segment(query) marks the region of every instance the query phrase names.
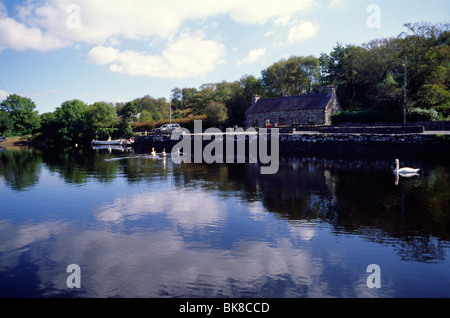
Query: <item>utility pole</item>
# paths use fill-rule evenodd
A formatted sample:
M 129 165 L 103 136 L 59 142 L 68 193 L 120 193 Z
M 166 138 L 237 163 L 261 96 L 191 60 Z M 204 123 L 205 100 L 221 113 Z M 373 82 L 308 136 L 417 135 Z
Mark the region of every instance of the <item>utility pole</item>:
M 405 70 L 404 73 L 404 104 L 403 117 L 404 126 L 406 126 L 406 121 L 407 103 L 407 58 L 405 55 L 405 62 L 404 66 Z
M 169 122 L 171 125 L 172 114 L 171 109 L 171 105 L 172 99 L 169 99 L 169 104 L 170 102 L 169 106 L 169 110 L 170 122 Z

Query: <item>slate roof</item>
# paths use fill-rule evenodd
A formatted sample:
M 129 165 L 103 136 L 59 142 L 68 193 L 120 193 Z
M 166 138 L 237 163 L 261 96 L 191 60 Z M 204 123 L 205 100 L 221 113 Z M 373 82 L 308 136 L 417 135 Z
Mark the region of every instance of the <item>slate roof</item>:
M 247 114 L 264 113 L 286 111 L 291 111 L 315 109 L 325 109 L 329 102 L 332 97 L 332 95 L 325 93 L 321 93 L 317 94 L 311 94 L 298 96 L 264 99 L 260 99 L 254 104 L 250 106 L 246 113 Z

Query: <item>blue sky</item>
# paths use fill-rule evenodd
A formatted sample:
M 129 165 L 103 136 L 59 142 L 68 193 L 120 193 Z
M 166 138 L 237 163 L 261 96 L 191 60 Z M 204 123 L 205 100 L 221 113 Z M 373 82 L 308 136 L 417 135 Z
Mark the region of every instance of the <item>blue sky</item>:
M 260 77 L 261 71 L 280 59 L 295 56 L 319 55 L 323 52 L 329 53 L 337 43 L 359 45 L 378 38 L 396 37 L 405 30 L 402 24 L 423 21 L 435 23 L 449 22 L 450 4 L 448 0 L 411 1 L 401 0 L 380 1 L 342 0 L 169 0 L 42 0 L 4 1 L 0 2 L 0 101 L 13 92 L 28 97 L 35 102 L 40 113 L 52 111 L 66 100 L 80 99 L 89 104 L 99 101 L 116 102 L 132 100 L 146 95 L 169 98 L 173 88 L 197 87 L 205 83 L 239 80 L 245 74 Z

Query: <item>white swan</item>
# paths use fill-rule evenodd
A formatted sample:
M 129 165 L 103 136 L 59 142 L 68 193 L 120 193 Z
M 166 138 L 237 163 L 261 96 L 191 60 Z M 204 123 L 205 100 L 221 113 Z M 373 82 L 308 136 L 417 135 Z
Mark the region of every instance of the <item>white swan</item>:
M 421 170 L 419 169 L 415 169 L 407 167 L 401 168 L 399 166 L 399 160 L 397 159 L 395 160 L 396 166 L 395 170 L 394 168 L 394 173 L 403 176 L 414 176 L 419 174 L 417 173 Z
M 154 158 L 156 156 L 156 152 L 154 148 L 152 148 L 151 156 L 152 155 Z
M 162 154 L 163 157 L 166 157 L 166 154 L 165 149 L 163 149 Z

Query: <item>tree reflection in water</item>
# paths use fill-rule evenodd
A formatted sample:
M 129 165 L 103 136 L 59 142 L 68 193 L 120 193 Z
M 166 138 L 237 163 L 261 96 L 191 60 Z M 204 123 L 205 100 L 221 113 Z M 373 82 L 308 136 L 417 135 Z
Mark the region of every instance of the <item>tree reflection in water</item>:
M 313 157 L 282 157 L 279 172 L 274 175 L 261 175 L 259 166 L 251 164 L 214 165 L 198 164 L 174 165 L 169 158 L 164 162 L 146 155 L 133 153 L 127 154 L 75 149 L 67 149 L 58 151 L 8 150 L 0 152 L 0 176 L 8 187 L 16 191 L 24 191 L 38 184 L 43 164 L 51 173 L 57 173 L 65 182 L 82 186 L 90 182 L 107 183 L 122 177 L 129 183 L 152 183 L 156 181 L 169 181 L 176 189 L 199 188 L 207 192 L 212 191 L 223 196 L 236 196 L 249 204 L 260 201 L 266 210 L 285 220 L 325 222 L 333 226 L 335 235 L 350 233 L 360 235 L 371 241 L 393 246 L 404 260 L 413 260 L 421 262 L 436 262 L 446 259 L 443 247 L 450 239 L 450 212 L 447 208 L 450 203 L 450 166 L 425 159 L 409 163 L 422 168 L 423 173 L 416 178 L 400 179 L 396 186 L 392 159 L 372 159 L 368 158 L 352 159 Z

